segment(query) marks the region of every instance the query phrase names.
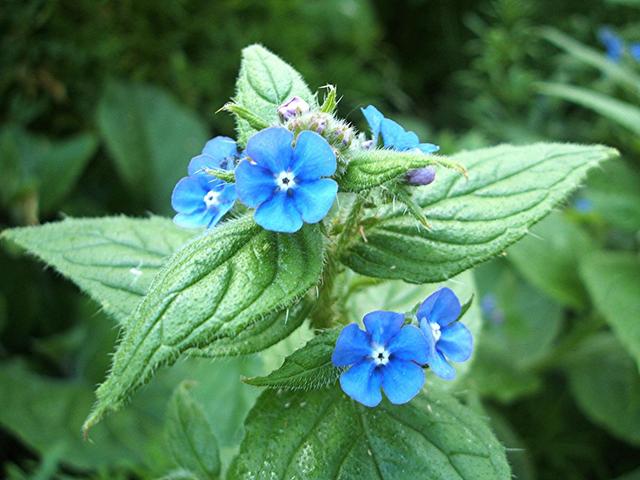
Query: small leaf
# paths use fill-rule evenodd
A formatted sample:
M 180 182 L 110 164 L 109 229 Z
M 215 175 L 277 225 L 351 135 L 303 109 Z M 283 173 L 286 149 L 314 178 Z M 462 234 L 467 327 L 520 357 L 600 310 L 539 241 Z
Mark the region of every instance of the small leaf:
M 263 124 L 272 125 L 278 122 L 277 107 L 293 96 L 299 96 L 312 106 L 316 105 L 315 97 L 310 91 L 301 76 L 295 69 L 265 48 L 256 44 L 243 49 L 241 66 L 239 75 L 236 85 L 236 93 L 233 101 L 239 107 L 252 112 Z M 244 119 L 236 114 L 236 123 L 239 145 L 246 145 L 248 138 L 257 131 Z
M 439 171 L 434 183 L 426 187 L 413 189 L 413 199 L 423 210 L 431 225 L 429 230 L 420 227 L 413 217 L 406 215 L 402 207 L 391 205 L 382 209 L 368 211 L 362 222 L 366 241 L 360 236 L 354 237 L 340 259 L 349 267 L 362 275 L 384 278 L 400 278 L 410 282 L 421 283 L 441 281 L 499 254 L 507 247 L 525 235 L 529 227 L 544 217 L 560 202 L 579 186 L 589 169 L 608 159 L 618 155 L 616 150 L 601 146 L 587 146 L 564 144 L 536 144 L 524 147 L 502 146 L 461 153 L 450 158 L 468 169 L 468 180 L 457 173 L 445 170 Z
M 143 199 L 151 202 L 157 212 L 171 212 L 170 201 L 172 191 L 177 181 L 186 174 L 189 159 L 200 153 L 207 139 L 207 132 L 201 120 L 191 112 L 177 103 L 175 99 L 164 91 L 151 86 L 127 83 L 109 83 L 99 104 L 97 114 L 97 123 L 101 134 L 120 174 L 137 198 Z
M 566 363 L 566 372 L 570 381 L 571 390 L 581 409 L 594 421 L 618 437 L 636 446 L 640 446 L 640 432 L 637 427 L 640 423 L 640 377 L 636 363 L 625 351 L 613 335 L 608 333 L 601 333 L 588 338 L 572 355 Z
M 535 286 L 562 304 L 581 309 L 587 302 L 587 296 L 578 274 L 578 265 L 582 256 L 593 250 L 594 246 L 588 235 L 577 226 L 569 221 L 559 214 L 553 214 L 533 227 L 530 234 L 508 250 L 508 258 L 523 276 Z
M 0 237 L 16 244 L 54 268 L 75 283 L 121 323 L 125 323 L 147 291 L 152 279 L 172 254 L 194 236 L 194 232 L 177 227 L 170 220 L 157 217 L 142 219 L 122 217 L 104 217 L 102 218 L 66 219 L 61 222 L 49 223 L 42 226 L 18 228 L 4 231 Z
M 358 150 L 351 155 L 345 173 L 338 180 L 341 190 L 348 192 L 358 192 L 374 188 L 397 178 L 405 174 L 410 170 L 433 165 L 454 169 L 460 173 L 464 173 L 464 168 L 449 161 L 443 157 L 428 155 L 420 152 L 406 151 L 402 152 L 382 149 Z
M 154 279 L 147 294 L 134 313 L 134 317 L 117 348 L 109 377 L 97 390 L 98 402 L 84 425 L 85 433 L 109 411 L 117 410 L 130 395 L 148 380 L 160 365 L 175 363 L 178 357 L 193 348 L 201 348 L 214 344 L 216 339 L 235 336 L 251 325 L 263 321 L 271 314 L 291 306 L 308 290 L 316 284 L 322 271 L 323 255 L 323 239 L 317 225 L 309 225 L 294 235 L 279 234 L 261 229 L 248 217 L 231 221 L 195 239 L 171 257 L 163 269 Z
M 256 377 L 244 379 L 245 383 L 256 386 L 262 386 L 272 388 L 279 388 L 287 390 L 308 390 L 324 388 L 336 383 L 341 370 L 333 366 L 331 358 L 341 328 L 333 328 L 320 333 L 301 348 L 286 358 L 282 366 L 265 377 Z
M 246 434 L 239 453 L 231 467 L 228 476 L 228 480 L 281 478 L 330 479 L 397 479 L 428 478 L 473 480 L 478 479 L 507 480 L 511 478 L 503 447 L 497 441 L 486 423 L 471 410 L 461 405 L 452 397 L 434 390 L 421 394 L 406 405 L 394 406 L 385 401 L 373 410 L 352 402 L 338 387 L 309 392 L 289 392 L 268 390 L 261 395 L 246 424 Z
M 201 405 L 192 397 L 189 390 L 193 387 L 193 382 L 183 382 L 175 390 L 169 404 L 168 409 L 165 428 L 165 437 L 172 456 L 177 465 L 189 471 L 195 472 L 200 479 L 217 479 L 220 472 L 220 460 L 218 443 Z
M 220 110 L 232 113 L 239 119 L 246 121 L 249 127 L 257 131 L 267 128 L 270 125 L 263 119 L 254 113 L 250 110 L 240 105 L 230 102 L 223 106 Z
M 580 271 L 597 310 L 602 313 L 619 340 L 635 360 L 640 368 L 640 302 L 638 297 L 640 293 L 640 260 L 637 255 L 629 253 L 597 252 L 583 260 Z

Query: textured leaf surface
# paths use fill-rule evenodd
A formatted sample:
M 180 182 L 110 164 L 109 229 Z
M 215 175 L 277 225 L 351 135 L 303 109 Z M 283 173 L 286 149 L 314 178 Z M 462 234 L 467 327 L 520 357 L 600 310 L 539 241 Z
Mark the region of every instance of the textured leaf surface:
M 386 278 L 400 278 L 411 282 L 422 283 L 441 281 L 496 255 L 526 234 L 530 226 L 540 220 L 580 184 L 589 169 L 618 153 L 607 147 L 564 144 L 535 144 L 529 146 L 519 147 L 506 145 L 461 153 L 449 159 L 467 168 L 468 180 L 453 171 L 440 171 L 433 184 L 415 189 L 413 197 L 431 223 L 429 231 L 422 227 L 400 207 L 391 205 L 377 211 L 371 211 L 363 223 L 366 239 L 356 238 L 342 256 L 342 262 L 359 273 L 370 276 Z
M 357 192 L 370 189 L 388 182 L 405 174 L 410 170 L 433 165 L 448 164 L 445 159 L 416 152 L 401 152 L 383 149 L 378 150 L 363 150 L 355 152 L 350 158 L 346 171 L 339 179 L 340 191 Z
M 640 445 L 640 432 L 637 427 L 640 423 L 640 377 L 636 364 L 613 335 L 605 332 L 590 338 L 580 346 L 567 364 L 567 373 L 569 377 L 571 389 L 581 409 L 592 419 L 615 435 L 635 445 Z
M 169 450 L 178 466 L 197 474 L 197 478 L 206 479 L 216 479 L 220 471 L 220 461 L 217 440 L 209 424 L 202 407 L 191 395 L 190 390 L 193 386 L 193 382 L 184 382 L 175 389 L 168 407 L 165 429 L 165 435 Z
M 581 272 L 591 297 L 596 307 L 604 316 L 613 329 L 619 340 L 635 360 L 640 368 L 640 257 L 629 253 L 612 253 L 598 252 L 585 259 L 581 266 Z
M 120 174 L 136 197 L 150 201 L 157 212 L 171 213 L 170 199 L 173 188 L 177 181 L 186 174 L 187 165 L 190 158 L 200 153 L 207 139 L 206 129 L 198 117 L 180 105 L 165 91 L 146 85 L 122 83 L 110 83 L 107 87 L 99 104 L 97 114 L 97 123 L 101 134 Z
M 532 228 L 531 235 L 526 237 L 508 250 L 508 258 L 525 278 L 542 291 L 561 303 L 580 309 L 587 303 L 587 296 L 578 273 L 578 265 L 581 257 L 590 252 L 594 247 L 589 237 L 580 227 L 558 214 L 550 216 Z
M 134 321 L 126 331 L 115 353 L 112 371 L 106 381 L 97 391 L 98 403 L 86 423 L 86 429 L 96 422 L 109 410 L 115 410 L 150 377 L 158 366 L 174 362 L 182 354 L 193 348 L 210 345 L 218 338 L 237 335 L 246 327 L 290 306 L 318 281 L 322 270 L 323 254 L 323 240 L 317 226 L 307 226 L 298 233 L 289 236 L 263 230 L 246 217 L 225 224 L 191 242 L 176 253 L 154 279 L 148 293 L 133 315 Z
M 241 66 L 239 75 L 236 85 L 235 103 L 257 115 L 267 125 L 275 124 L 278 120 L 277 107 L 294 95 L 301 97 L 311 105 L 317 104 L 315 98 L 300 75 L 295 69 L 265 48 L 258 44 L 243 48 Z M 237 125 L 238 141 L 241 145 L 246 145 L 246 141 L 255 131 L 246 120 L 236 116 Z
M 306 390 L 322 388 L 335 384 L 340 373 L 339 369 L 333 366 L 331 358 L 341 328 L 334 328 L 322 332 L 312 339 L 305 345 L 286 358 L 282 366 L 267 376 L 244 379 L 245 382 L 252 385 L 295 390 L 299 389 Z
M 350 400 L 337 388 L 307 392 L 280 392 L 269 390 L 262 394 L 247 420 L 245 439 L 228 475 L 229 480 L 244 479 L 299 478 L 310 479 L 399 479 L 424 478 L 446 480 L 505 480 L 511 478 L 503 447 L 497 441 L 484 421 L 451 397 L 433 390 L 422 394 L 404 406 L 393 406 L 386 402 L 374 409 L 368 409 Z
M 123 217 L 105 217 L 101 218 L 67 219 L 61 222 L 49 223 L 42 226 L 19 228 L 4 231 L 1 236 L 13 242 L 51 266 L 74 282 L 120 322 L 125 324 L 148 289 L 152 279 L 171 255 L 194 235 L 193 231 L 182 229 L 174 225 L 170 220 L 157 217 L 138 219 Z

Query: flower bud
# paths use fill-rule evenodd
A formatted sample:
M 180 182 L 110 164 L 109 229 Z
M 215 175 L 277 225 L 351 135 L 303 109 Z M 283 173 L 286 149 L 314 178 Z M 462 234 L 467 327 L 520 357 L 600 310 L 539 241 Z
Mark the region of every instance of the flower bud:
M 407 172 L 406 177 L 406 182 L 410 185 L 419 186 L 423 185 L 427 185 L 431 183 L 435 180 L 436 170 L 432 167 L 423 167 L 425 168 L 414 169 Z
M 306 113 L 310 110 L 310 105 L 299 96 L 293 96 L 288 100 L 284 103 L 278 107 L 277 111 L 280 118 L 283 122 L 288 120 L 301 114 Z

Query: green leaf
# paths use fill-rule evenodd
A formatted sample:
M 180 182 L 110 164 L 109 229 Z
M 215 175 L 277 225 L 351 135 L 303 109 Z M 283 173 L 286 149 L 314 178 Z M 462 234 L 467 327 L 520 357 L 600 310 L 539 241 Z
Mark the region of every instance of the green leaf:
M 193 231 L 182 229 L 174 225 L 170 220 L 158 217 L 139 219 L 123 217 L 104 217 L 99 218 L 70 219 L 35 227 L 28 227 L 5 230 L 0 237 L 16 244 L 54 268 L 75 283 L 121 323 L 125 324 L 148 289 L 152 279 L 164 264 L 166 260 L 194 235 Z
M 576 350 L 566 364 L 566 372 L 569 378 L 571 390 L 581 408 L 587 416 L 616 436 L 636 446 L 640 446 L 640 432 L 637 427 L 640 423 L 640 377 L 637 366 L 634 361 L 625 351 L 613 335 L 608 333 L 602 333 L 591 337 Z
M 234 101 L 239 107 L 251 112 L 266 125 L 272 125 L 278 123 L 277 107 L 293 96 L 299 96 L 312 106 L 316 106 L 316 100 L 300 75 L 295 69 L 265 48 L 256 44 L 243 49 L 241 67 L 236 86 Z M 248 138 L 257 131 L 245 120 L 236 115 L 236 123 L 239 145 L 246 145 Z
M 44 137 L 33 135 L 19 128 L 7 127 L 0 134 L 0 170 L 3 174 L 0 178 L 0 204 L 9 205 L 21 196 L 34 191 L 37 195 L 39 208 L 43 214 L 54 210 L 74 186 L 78 178 L 98 146 L 96 140 L 91 134 L 83 134 L 59 141 L 53 141 Z
M 588 146 L 565 144 L 535 144 L 529 146 L 519 147 L 506 145 L 461 153 L 450 158 L 451 162 L 459 163 L 468 170 L 468 180 L 452 171 L 441 171 L 433 184 L 414 189 L 413 198 L 422 208 L 431 225 L 429 231 L 423 228 L 399 206 L 390 205 L 382 209 L 368 212 L 362 223 L 366 239 L 361 236 L 354 237 L 341 258 L 342 262 L 358 273 L 379 278 L 400 278 L 410 282 L 421 283 L 441 281 L 499 254 L 507 247 L 525 235 L 529 227 L 544 217 L 582 182 L 588 170 L 603 161 L 618 155 L 616 150 L 601 146 Z
M 189 390 L 193 387 L 193 382 L 184 382 L 176 388 L 170 401 L 166 418 L 165 433 L 169 450 L 178 466 L 197 474 L 197 478 L 206 479 L 217 479 L 220 472 L 220 460 L 217 440 L 209 424 L 202 407 L 191 395 Z
M 394 479 L 428 478 L 473 480 L 477 479 L 506 480 L 511 478 L 503 447 L 497 441 L 484 421 L 469 409 L 459 404 L 454 398 L 434 390 L 421 394 L 404 406 L 393 406 L 386 402 L 372 410 L 352 401 L 337 388 L 308 392 L 279 392 L 272 390 L 264 392 L 251 412 L 246 425 L 246 434 L 239 454 L 232 465 L 228 476 L 228 480 L 282 478 L 331 479 L 367 478 Z
M 638 298 L 640 291 L 640 259 L 636 254 L 626 253 L 597 252 L 584 260 L 581 266 L 580 271 L 597 310 L 601 312 L 622 344 L 635 360 L 640 368 L 640 302 Z
M 477 349 L 476 358 L 466 379 L 471 387 L 482 395 L 507 403 L 535 391 L 542 384 L 534 367 L 552 351 L 553 344 L 561 331 L 563 314 L 560 306 L 524 282 L 504 260 L 497 259 L 480 266 L 474 270 L 480 294 L 479 302 L 483 305 L 484 322 L 481 341 L 476 343 Z
M 557 83 L 540 83 L 539 88 L 540 92 L 546 95 L 557 97 L 570 102 L 577 104 L 594 111 L 602 116 L 619 124 L 634 133 L 640 136 L 640 109 L 631 104 L 588 89 Z
M 101 134 L 120 174 L 136 197 L 150 202 L 157 212 L 171 213 L 170 200 L 173 188 L 178 180 L 185 175 L 189 159 L 201 151 L 208 137 L 204 126 L 200 119 L 180 105 L 167 92 L 151 86 L 128 83 L 109 83 L 106 88 L 97 109 L 97 123 Z
M 587 303 L 587 295 L 578 273 L 578 265 L 582 256 L 593 250 L 594 246 L 589 236 L 578 226 L 559 214 L 553 214 L 532 228 L 531 234 L 519 242 L 508 250 L 508 258 L 524 277 L 535 286 L 562 304 L 580 309 Z
M 615 81 L 635 94 L 640 95 L 640 77 L 630 69 L 609 59 L 609 58 L 599 51 L 586 46 L 570 37 L 555 29 L 551 28 L 542 29 L 543 37 L 558 47 L 564 50 L 575 58 L 599 70 Z
M 108 412 L 118 409 L 131 394 L 147 381 L 159 365 L 175 363 L 178 357 L 192 348 L 200 348 L 215 343 L 215 339 L 236 336 L 245 328 L 264 319 L 268 315 L 291 306 L 308 290 L 316 284 L 322 271 L 323 253 L 323 239 L 318 227 L 309 225 L 293 235 L 279 234 L 261 229 L 247 217 L 229 222 L 197 238 L 173 255 L 153 281 L 147 294 L 134 313 L 134 317 L 117 348 L 109 377 L 97 390 L 98 402 L 84 425 L 85 432 Z
M 346 171 L 339 179 L 340 191 L 353 192 L 359 192 L 379 186 L 406 174 L 408 170 L 434 165 L 455 169 L 460 173 L 464 173 L 464 169 L 448 161 L 443 157 L 429 155 L 419 152 L 407 151 L 403 152 L 380 149 L 372 150 L 357 150 L 350 157 Z
M 286 358 L 281 367 L 266 376 L 244 379 L 245 383 L 256 386 L 262 386 L 272 388 L 280 388 L 288 390 L 307 390 L 325 388 L 336 383 L 341 370 L 333 366 L 331 358 L 341 328 L 333 328 L 320 333 L 301 348 Z

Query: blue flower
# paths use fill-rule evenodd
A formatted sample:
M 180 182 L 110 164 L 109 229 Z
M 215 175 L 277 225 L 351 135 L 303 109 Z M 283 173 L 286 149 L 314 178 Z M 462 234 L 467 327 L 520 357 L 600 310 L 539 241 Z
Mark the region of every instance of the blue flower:
M 622 57 L 624 50 L 624 44 L 622 39 L 610 28 L 601 28 L 598 33 L 598 37 L 600 41 L 604 46 L 606 50 L 606 54 L 609 59 L 615 62 L 619 62 Z
M 367 121 L 372 132 L 374 145 L 377 145 L 379 137 L 381 134 L 384 147 L 399 151 L 418 149 L 424 153 L 429 154 L 439 151 L 439 147 L 433 144 L 427 143 L 421 143 L 417 135 L 411 131 L 407 131 L 395 121 L 385 118 L 383 114 L 373 106 L 369 106 L 361 110 Z
M 283 127 L 270 127 L 259 132 L 249 139 L 246 150 L 249 160 L 242 161 L 235 170 L 238 197 L 248 206 L 257 209 L 254 216 L 256 223 L 268 230 L 291 233 L 300 229 L 304 223 L 317 223 L 325 217 L 332 206 L 337 194 L 338 186 L 334 180 L 326 178 L 336 172 L 336 156 L 327 141 L 315 132 L 305 131 L 299 134 L 293 147 L 293 133 Z
M 340 375 L 340 384 L 344 392 L 355 400 L 369 407 L 377 406 L 382 400 L 381 387 L 392 404 L 402 404 L 408 402 L 420 392 L 425 380 L 424 372 L 421 366 L 427 362 L 428 344 L 426 339 L 417 327 L 409 325 L 403 327 L 404 315 L 395 312 L 375 311 L 364 316 L 365 332 L 354 323 L 345 327 L 338 338 L 331 362 L 338 367 L 351 367 Z
M 631 55 L 636 61 L 640 62 L 640 43 L 634 43 L 630 45 L 629 50 Z
M 238 154 L 236 142 L 229 138 L 220 136 L 212 139 L 207 142 L 201 154 L 193 158 L 188 167 L 189 176 L 181 179 L 176 185 L 172 194 L 172 206 L 177 213 L 174 217 L 174 222 L 181 226 L 190 228 L 201 227 L 213 228 L 219 221 L 232 207 L 236 199 L 235 185 L 222 181 L 207 173 L 205 169 L 221 169 L 230 170 L 234 168 Z
M 418 308 L 417 315 L 420 327 L 428 341 L 428 365 L 435 374 L 447 380 L 452 380 L 456 374 L 454 367 L 450 365 L 448 361 L 463 362 L 470 358 L 473 348 L 473 339 L 471 333 L 464 325 L 457 321 L 461 312 L 461 305 L 454 292 L 447 288 L 442 288 L 428 297 Z

